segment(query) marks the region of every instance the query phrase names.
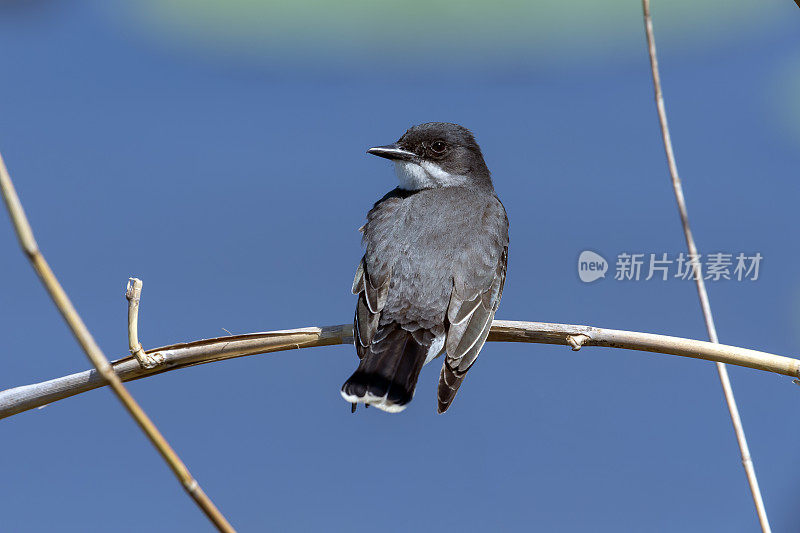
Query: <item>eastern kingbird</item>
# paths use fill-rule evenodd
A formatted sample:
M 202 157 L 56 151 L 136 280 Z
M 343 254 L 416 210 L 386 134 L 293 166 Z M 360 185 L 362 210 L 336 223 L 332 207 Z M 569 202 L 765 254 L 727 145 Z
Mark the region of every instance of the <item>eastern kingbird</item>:
M 507 262 L 508 222 L 505 210 L 496 194 L 480 148 L 469 130 L 459 125 L 447 123 L 427 123 L 410 128 L 395 144 L 370 148 L 367 153 L 393 160 L 400 185 L 376 203 L 367 215 L 367 222 L 362 229 L 366 251 L 356 272 L 352 290 L 358 297 L 354 321 L 355 345 L 360 362 L 356 371 L 343 385 L 341 393 L 346 402 L 371 405 L 388 412 L 401 412 L 412 399 L 422 366 L 446 351 L 438 387 L 438 412 L 443 414 L 449 408 L 459 387 L 476 359 L 486 339 L 502 294 Z

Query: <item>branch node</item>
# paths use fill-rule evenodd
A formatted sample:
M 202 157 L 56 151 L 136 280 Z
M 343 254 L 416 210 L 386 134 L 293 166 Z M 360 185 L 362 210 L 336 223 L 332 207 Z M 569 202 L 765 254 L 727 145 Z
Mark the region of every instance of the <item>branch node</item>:
M 165 363 L 166 359 L 164 355 L 160 352 L 148 353 L 141 351 L 140 355 L 134 354 L 141 366 L 146 369 L 153 369 Z
M 183 481 L 183 485 L 186 491 L 190 494 L 194 495 L 199 489 L 199 485 L 197 481 L 193 478 Z
M 573 351 L 579 351 L 586 341 L 590 340 L 589 336 L 582 334 L 576 335 L 567 335 L 566 339 L 567 343 Z
M 126 298 L 128 301 L 128 336 L 130 352 L 144 369 L 151 369 L 156 367 L 165 362 L 165 357 L 159 352 L 149 354 L 145 353 L 141 344 L 138 339 L 138 315 L 139 305 L 143 283 L 140 279 L 131 277 L 128 281 L 126 291 Z

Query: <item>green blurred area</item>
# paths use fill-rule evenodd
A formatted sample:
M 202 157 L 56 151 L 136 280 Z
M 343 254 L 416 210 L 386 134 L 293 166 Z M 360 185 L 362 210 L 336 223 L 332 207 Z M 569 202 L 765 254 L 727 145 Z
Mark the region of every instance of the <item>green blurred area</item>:
M 642 40 L 641 5 L 637 0 L 576 0 L 571 2 L 510 0 L 486 1 L 464 0 L 458 2 L 439 0 L 373 1 L 361 0 L 279 2 L 249 0 L 140 0 L 139 13 L 149 25 L 175 37 L 255 55 L 279 52 L 326 57 L 357 53 L 361 56 L 380 56 L 391 51 L 404 63 L 468 59 L 497 59 L 513 51 L 525 57 L 582 54 L 595 54 L 627 49 L 630 39 Z M 659 33 L 665 39 L 708 44 L 755 30 L 776 16 L 775 4 L 738 0 L 698 2 L 687 0 L 673 0 L 652 6 Z
M 800 143 L 800 55 L 797 55 L 793 60 L 787 63 L 777 82 L 779 89 L 779 94 L 776 100 L 782 108 L 776 111 L 785 121 L 787 127 L 794 136 L 796 140 Z
M 492 65 L 520 66 L 568 65 L 641 59 L 645 43 L 640 0 L 538 0 L 456 1 L 434 0 L 338 0 L 275 1 L 243 0 L 140 0 L 133 4 L 134 24 L 164 43 L 210 56 L 224 55 L 228 60 L 269 64 L 371 66 L 418 70 L 442 65 L 475 68 Z M 737 0 L 720 1 L 656 0 L 651 5 L 659 48 L 693 56 L 708 54 L 772 32 L 789 22 L 780 3 Z M 782 65 L 772 78 L 764 80 L 765 92 L 771 95 L 765 111 L 800 140 L 800 56 Z

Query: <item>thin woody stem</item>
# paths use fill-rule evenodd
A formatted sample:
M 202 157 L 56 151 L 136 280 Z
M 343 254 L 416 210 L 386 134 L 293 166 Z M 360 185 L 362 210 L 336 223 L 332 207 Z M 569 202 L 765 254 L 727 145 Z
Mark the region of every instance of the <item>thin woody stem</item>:
M 219 531 L 230 532 L 235 531 L 200 487 L 187 468 L 154 424 L 126 389 L 84 323 L 40 251 L 36 242 L 30 225 L 1 156 L 0 157 L 0 189 L 22 248 L 62 316 L 104 383 L 109 385 L 132 417 L 159 452 L 188 493 Z
M 691 231 L 682 185 L 679 177 L 668 125 L 658 65 L 649 0 L 642 0 L 643 12 L 657 110 L 662 137 L 672 183 L 687 246 L 690 256 L 698 257 L 698 250 Z M 766 533 L 771 531 L 745 434 L 726 366 L 721 362 L 717 362 L 717 370 L 739 447 L 742 460 L 762 531 Z M 698 295 L 709 338 L 713 344 L 719 342 L 703 277 L 699 272 L 694 276 Z

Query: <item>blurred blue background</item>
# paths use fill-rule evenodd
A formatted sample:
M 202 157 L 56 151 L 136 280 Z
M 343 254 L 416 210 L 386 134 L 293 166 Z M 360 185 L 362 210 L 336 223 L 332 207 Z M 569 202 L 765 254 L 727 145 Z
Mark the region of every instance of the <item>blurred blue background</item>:
M 45 254 L 103 349 L 114 359 L 127 354 L 125 282 L 132 274 L 144 280 L 139 332 L 145 347 L 236 333 L 349 322 L 355 302 L 349 288 L 361 251 L 357 230 L 373 202 L 396 184 L 390 164 L 364 154 L 366 147 L 395 141 L 412 123 L 456 121 L 475 131 L 511 220 L 510 267 L 498 318 L 584 324 L 704 339 L 706 334 L 691 281 L 580 282 L 575 269 L 579 251 L 592 248 L 612 260 L 620 252 L 681 252 L 684 244 L 661 146 L 638 2 L 375 3 L 137 2 L 78 0 L 0 3 L 0 147 Z M 338 389 L 357 364 L 351 345 L 250 357 L 172 372 L 129 385 L 217 505 L 241 531 L 487 531 L 755 531 L 757 523 L 714 365 L 697 360 L 610 349 L 490 343 L 446 416 L 435 414 L 437 363 L 424 368 L 413 404 L 399 416 L 371 409 L 352 416 Z M 759 281 L 710 283 L 710 297 L 722 342 L 791 356 L 800 352 L 800 251 L 796 243 L 800 130 L 800 12 L 791 0 L 760 2 L 656 2 L 653 11 L 670 122 L 696 239 L 702 251 L 759 252 L 765 257 Z M 208 524 L 110 392 L 102 389 L 0 421 L 0 531 L 204 531 Z M 0 224 L 0 390 L 83 370 L 89 365 L 33 274 L 4 215 Z M 732 366 L 731 375 L 774 532 L 797 531 L 800 484 L 798 461 L 800 389 L 788 378 Z

